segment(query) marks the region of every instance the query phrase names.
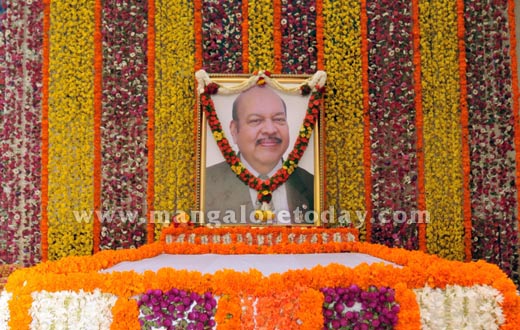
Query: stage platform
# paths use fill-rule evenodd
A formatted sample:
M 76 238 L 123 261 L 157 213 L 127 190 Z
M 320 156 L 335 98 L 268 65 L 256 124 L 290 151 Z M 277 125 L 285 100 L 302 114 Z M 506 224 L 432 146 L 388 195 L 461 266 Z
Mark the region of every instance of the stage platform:
M 89 257 L 70 257 L 19 270 L 10 275 L 4 291 L 0 292 L 0 329 L 234 329 L 332 329 L 370 325 L 377 329 L 520 329 L 520 302 L 514 283 L 497 267 L 482 261 L 467 263 L 447 260 L 417 251 L 390 248 L 356 241 L 357 232 L 351 229 L 297 228 L 165 228 L 160 241 L 133 250 L 103 251 Z

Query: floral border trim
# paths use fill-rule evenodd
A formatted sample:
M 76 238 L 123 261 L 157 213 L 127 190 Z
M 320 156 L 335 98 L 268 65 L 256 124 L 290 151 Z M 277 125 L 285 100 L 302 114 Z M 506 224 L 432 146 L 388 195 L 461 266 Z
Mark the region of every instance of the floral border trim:
M 396 300 L 401 307 L 397 329 L 418 329 L 420 310 L 412 290 L 429 286 L 433 288 L 445 288 L 450 285 L 468 286 L 487 285 L 498 291 L 504 298 L 500 304 L 505 320 L 502 329 L 516 329 L 520 324 L 520 301 L 514 283 L 497 266 L 482 261 L 467 263 L 447 260 L 418 251 L 410 251 L 366 243 L 282 244 L 271 246 L 251 246 L 241 243 L 225 245 L 219 244 L 200 244 L 155 242 L 133 250 L 102 251 L 92 257 L 70 257 L 15 271 L 9 278 L 5 290 L 18 298 L 9 300 L 10 326 L 29 324 L 31 319 L 28 311 L 32 303 L 31 292 L 44 290 L 52 292 L 66 290 L 91 292 L 96 289 L 119 296 L 113 322 L 127 324 L 131 320 L 121 320 L 116 316 L 135 315 L 136 304 L 127 304 L 123 301 L 150 289 L 168 290 L 174 288 L 201 293 L 210 290 L 216 295 L 241 293 L 251 295 L 264 295 L 273 290 L 282 291 L 297 284 L 314 290 L 324 287 L 350 286 L 354 284 L 366 290 L 370 285 L 390 287 L 396 289 Z M 226 270 L 211 275 L 165 268 L 155 273 L 120 272 L 105 274 L 97 272 L 123 261 L 140 260 L 164 253 L 177 254 L 195 254 L 210 253 L 233 254 L 266 253 L 312 253 L 349 252 L 365 253 L 398 264 L 401 268 L 380 264 L 362 264 L 354 268 L 334 264 L 316 267 L 310 270 L 297 270 L 265 277 L 255 270 L 242 273 Z M 311 310 L 301 311 L 304 315 L 316 313 Z

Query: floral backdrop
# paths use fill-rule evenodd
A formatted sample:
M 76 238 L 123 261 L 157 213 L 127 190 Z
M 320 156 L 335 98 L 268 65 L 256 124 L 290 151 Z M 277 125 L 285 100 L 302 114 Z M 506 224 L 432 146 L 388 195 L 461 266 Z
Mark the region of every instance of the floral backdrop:
M 238 1 L 170 0 L 2 0 L 0 14 L 0 184 L 0 262 L 28 265 L 69 255 L 87 255 L 100 250 L 138 247 L 157 238 L 162 226 L 152 223 L 149 215 L 155 210 L 190 210 L 195 208 L 195 164 L 197 136 L 194 71 L 204 69 L 210 73 L 249 73 L 263 69 L 276 73 L 307 74 L 324 69 L 328 74 L 325 104 L 325 209 L 366 212 L 363 224 L 340 222 L 332 225 L 359 225 L 362 240 L 432 253 L 454 260 L 484 259 L 496 264 L 516 281 L 518 276 L 518 198 L 520 183 L 518 172 L 520 138 L 514 9 L 513 0 L 492 1 L 348 0 L 244 0 Z M 428 210 L 428 221 L 381 221 L 388 214 L 409 215 Z

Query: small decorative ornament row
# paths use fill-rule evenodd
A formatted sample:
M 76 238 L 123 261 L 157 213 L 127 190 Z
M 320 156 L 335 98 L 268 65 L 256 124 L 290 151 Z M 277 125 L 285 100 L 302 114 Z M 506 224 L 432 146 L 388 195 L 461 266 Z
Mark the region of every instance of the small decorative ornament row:
M 198 233 L 196 229 L 191 232 L 167 233 L 164 241 L 168 244 L 176 243 L 199 244 L 205 245 L 206 244 L 230 244 L 243 243 L 249 245 L 258 245 L 273 246 L 279 244 L 315 244 L 338 243 L 355 242 L 356 240 L 354 233 L 347 230 L 340 230 L 336 231 L 330 228 L 328 232 L 315 231 L 311 229 L 304 229 L 298 232 L 288 230 L 287 232 L 282 228 L 277 232 L 261 233 L 263 232 L 256 232 L 250 228 L 247 228 L 248 231 L 240 232 L 233 228 L 229 232 L 224 228 L 219 229 L 213 228 L 213 233 Z

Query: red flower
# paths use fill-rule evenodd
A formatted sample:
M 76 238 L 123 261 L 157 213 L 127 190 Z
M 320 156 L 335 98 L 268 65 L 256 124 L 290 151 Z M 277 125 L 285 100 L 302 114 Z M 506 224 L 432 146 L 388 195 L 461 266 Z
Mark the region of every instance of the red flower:
M 309 95 L 311 91 L 311 87 L 307 84 L 300 86 L 300 91 L 301 95 Z
M 268 203 L 271 201 L 272 197 L 272 195 L 270 191 L 268 190 L 263 190 L 259 192 L 258 191 L 257 197 L 258 201 L 262 202 L 266 202 Z
M 211 83 L 206 86 L 204 91 L 206 94 L 210 94 L 210 95 L 218 93 L 219 85 L 215 83 Z

